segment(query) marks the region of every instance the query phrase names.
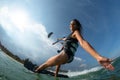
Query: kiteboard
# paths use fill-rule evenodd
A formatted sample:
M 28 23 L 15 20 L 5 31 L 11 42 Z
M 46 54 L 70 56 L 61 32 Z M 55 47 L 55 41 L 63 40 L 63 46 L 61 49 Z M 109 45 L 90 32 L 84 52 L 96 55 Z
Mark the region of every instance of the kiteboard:
M 31 71 L 35 73 L 35 69 L 38 67 L 35 63 L 34 65 L 31 61 L 28 60 L 30 59 L 28 59 L 24 61 L 24 67 Z M 54 76 L 55 73 L 49 70 L 43 70 L 37 73 L 44 74 L 48 74 L 46 75 Z M 62 74 L 58 74 L 57 77 L 68 78 L 70 77 L 67 75 Z

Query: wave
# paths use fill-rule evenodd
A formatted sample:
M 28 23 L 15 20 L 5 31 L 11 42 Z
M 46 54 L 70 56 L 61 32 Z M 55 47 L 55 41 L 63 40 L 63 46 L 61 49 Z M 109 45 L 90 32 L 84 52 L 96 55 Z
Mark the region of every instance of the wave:
M 63 73 L 66 74 L 70 77 L 73 77 L 82 75 L 89 74 L 89 73 L 98 71 L 103 68 L 101 67 L 93 67 L 95 68 L 87 69 L 86 69 L 82 71 L 77 71 L 73 72 L 69 71 L 68 73 Z
M 119 68 L 120 64 L 120 57 L 118 57 L 114 59 L 113 63 L 112 63 L 115 68 L 115 70 L 114 71 L 110 71 L 106 69 L 105 69 L 101 66 L 91 67 L 93 68 L 82 70 L 84 71 L 79 71 L 73 72 L 69 71 L 68 73 L 63 73 L 67 75 L 74 80 L 78 79 L 83 80 L 120 80 L 120 66 Z
M 54 77 L 53 77 L 46 75 L 40 74 L 36 74 L 32 73 L 25 68 L 24 69 L 23 65 L 17 62 L 11 58 L 7 56 L 2 52 L 0 50 L 0 80 L 54 80 Z M 82 71 L 78 71 L 74 72 L 68 71 L 67 73 L 63 73 L 69 76 L 70 78 L 67 79 L 59 78 L 59 80 L 120 80 L 120 57 L 119 57 L 115 59 L 113 63 L 114 67 L 115 65 L 115 70 L 113 71 L 109 71 L 105 69 L 100 66 L 93 67 L 89 69 L 86 69 Z

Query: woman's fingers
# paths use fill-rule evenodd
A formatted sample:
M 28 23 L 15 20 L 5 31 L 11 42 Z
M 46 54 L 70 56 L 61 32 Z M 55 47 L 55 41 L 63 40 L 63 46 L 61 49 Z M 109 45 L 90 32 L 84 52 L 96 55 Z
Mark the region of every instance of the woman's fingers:
M 106 69 L 110 70 L 114 70 L 114 67 L 110 64 L 106 64 L 108 65 L 103 65 Z
M 107 69 L 110 70 L 114 70 L 114 66 L 111 64 L 112 60 L 107 58 L 102 58 L 102 59 L 98 61 L 101 65 L 102 66 Z

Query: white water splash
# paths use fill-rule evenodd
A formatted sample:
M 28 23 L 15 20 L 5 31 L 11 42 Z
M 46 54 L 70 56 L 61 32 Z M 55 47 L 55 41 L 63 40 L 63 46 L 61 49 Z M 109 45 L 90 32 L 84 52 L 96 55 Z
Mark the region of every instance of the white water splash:
M 95 72 L 101 69 L 103 67 L 93 67 L 95 68 L 87 69 L 86 69 L 82 71 L 74 72 L 70 72 L 70 71 L 67 73 L 63 73 L 65 74 L 69 76 L 69 77 L 73 77 L 86 74 L 93 72 Z

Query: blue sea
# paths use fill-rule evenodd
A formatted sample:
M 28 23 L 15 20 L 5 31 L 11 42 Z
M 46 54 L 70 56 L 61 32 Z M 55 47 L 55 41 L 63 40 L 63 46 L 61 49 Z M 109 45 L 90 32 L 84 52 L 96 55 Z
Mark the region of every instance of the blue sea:
M 109 71 L 99 66 L 94 67 L 90 69 L 87 69 L 82 71 L 74 72 L 70 72 L 70 71 L 66 73 L 62 73 L 65 74 L 66 74 L 71 78 L 55 78 L 52 76 L 47 75 L 43 74 L 34 73 L 30 71 L 25 68 L 24 68 L 23 64 L 20 63 L 16 61 L 10 57 L 5 54 L 5 53 L 0 50 L 0 80 L 120 80 L 120 57 L 116 58 L 113 63 L 114 67 L 115 65 L 115 70 L 113 71 Z

